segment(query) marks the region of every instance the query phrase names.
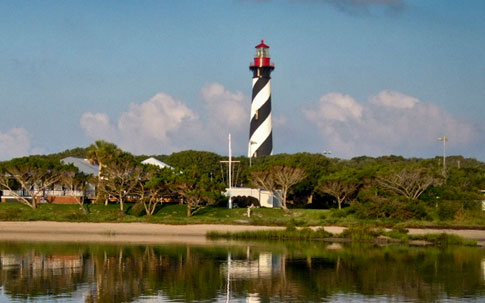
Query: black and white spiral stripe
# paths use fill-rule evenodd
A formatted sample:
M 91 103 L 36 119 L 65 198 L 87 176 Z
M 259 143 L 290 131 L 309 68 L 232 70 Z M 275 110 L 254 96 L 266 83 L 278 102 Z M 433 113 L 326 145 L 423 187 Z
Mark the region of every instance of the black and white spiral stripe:
M 248 152 L 248 157 L 254 157 L 272 154 L 272 127 L 271 104 L 271 82 L 270 77 L 254 77 L 253 79 L 252 102 L 251 107 L 250 138 Z

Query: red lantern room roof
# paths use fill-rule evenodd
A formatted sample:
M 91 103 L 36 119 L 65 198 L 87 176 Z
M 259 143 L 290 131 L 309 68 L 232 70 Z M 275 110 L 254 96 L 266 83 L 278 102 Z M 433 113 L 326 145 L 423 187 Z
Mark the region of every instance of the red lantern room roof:
M 256 48 L 269 48 L 269 46 L 264 43 L 264 40 L 261 40 L 261 43 L 258 45 L 254 47 Z

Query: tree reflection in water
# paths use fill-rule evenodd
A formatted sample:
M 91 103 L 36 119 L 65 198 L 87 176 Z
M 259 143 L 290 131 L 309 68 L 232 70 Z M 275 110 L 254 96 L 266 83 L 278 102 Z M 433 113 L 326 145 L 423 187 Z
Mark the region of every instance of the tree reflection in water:
M 63 301 L 106 302 L 132 302 L 156 297 L 159 302 L 261 302 L 319 302 L 357 298 L 361 301 L 389 301 L 440 302 L 447 298 L 463 302 L 485 300 L 485 251 L 479 248 L 455 247 L 445 249 L 397 246 L 387 246 L 383 247 L 356 245 L 341 246 L 318 243 L 299 243 L 291 242 L 271 244 L 257 243 L 235 244 L 229 247 L 218 245 L 211 246 L 169 245 L 139 245 L 39 244 L 14 242 L 0 243 L 0 283 L 6 296 L 21 301 L 35 301 L 48 302 L 61 297 Z

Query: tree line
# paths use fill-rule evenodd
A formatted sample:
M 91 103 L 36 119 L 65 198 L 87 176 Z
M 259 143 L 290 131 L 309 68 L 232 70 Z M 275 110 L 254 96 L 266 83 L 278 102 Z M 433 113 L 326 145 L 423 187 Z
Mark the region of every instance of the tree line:
M 485 163 L 460 156 L 447 157 L 447 169 L 443 170 L 439 157 L 428 159 L 411 158 L 407 159 L 400 156 L 368 157 L 358 157 L 348 160 L 328 157 L 322 154 L 297 153 L 293 154 L 282 154 L 252 159 L 252 166 L 247 157 L 236 157 L 232 178 L 235 186 L 262 188 L 274 193 L 274 197 L 287 212 L 292 208 L 334 208 L 366 218 L 422 219 L 430 217 L 430 209 L 442 219 L 451 219 L 469 210 L 480 210 L 481 189 L 485 189 Z M 155 214 L 159 205 L 165 201 L 176 201 L 187 205 L 187 216 L 192 215 L 207 205 L 227 205 L 227 199 L 221 194 L 228 185 L 227 166 L 222 161 L 228 158 L 210 152 L 189 150 L 166 155 L 153 155 L 173 168 L 166 168 L 140 164 L 148 155 L 134 155 L 122 150 L 114 144 L 100 140 L 85 148 L 78 148 L 51 155 L 22 157 L 0 163 L 0 187 L 4 190 L 11 190 L 20 202 L 35 209 L 47 190 L 59 185 L 70 193 L 87 190 L 90 185 L 96 186 L 96 196 L 91 203 L 118 203 L 121 211 L 125 210 L 125 201 L 136 202 L 148 216 Z M 72 165 L 64 165 L 59 161 L 66 156 L 85 158 L 99 166 L 98 176 L 85 175 Z M 244 207 L 257 202 L 247 198 L 238 199 L 236 205 Z M 85 199 L 81 198 L 77 199 L 83 208 Z M 18 194 L 16 190 L 23 190 L 27 195 Z

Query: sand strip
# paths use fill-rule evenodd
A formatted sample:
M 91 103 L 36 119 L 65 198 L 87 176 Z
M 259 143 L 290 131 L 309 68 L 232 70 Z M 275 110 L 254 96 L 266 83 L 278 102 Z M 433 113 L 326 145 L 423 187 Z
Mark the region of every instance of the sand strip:
M 279 229 L 284 229 L 284 227 L 264 226 L 232 225 L 203 224 L 185 225 L 175 225 L 140 223 L 78 223 L 64 222 L 34 221 L 32 222 L 0 222 L 0 240 L 34 241 L 85 242 L 99 242 L 150 243 L 180 243 L 203 244 L 211 242 L 204 237 L 208 231 L 217 231 L 221 232 L 228 231 L 234 232 Z M 422 229 L 410 228 L 409 234 L 417 235 L 433 233 L 444 233 L 455 234 L 470 239 L 477 240 L 481 246 L 485 246 L 485 230 Z M 326 231 L 336 234 L 342 232 L 345 228 L 337 226 L 325 226 Z
M 0 222 L 0 240 L 37 241 L 48 242 L 46 241 L 61 242 L 106 242 L 113 243 L 117 242 L 132 243 L 180 243 L 203 244 L 210 242 L 204 237 L 208 231 L 250 231 L 276 229 L 284 229 L 281 227 L 257 226 L 229 225 L 203 224 L 187 225 L 174 225 L 139 223 L 78 223 L 64 222 L 35 221 L 31 222 Z

